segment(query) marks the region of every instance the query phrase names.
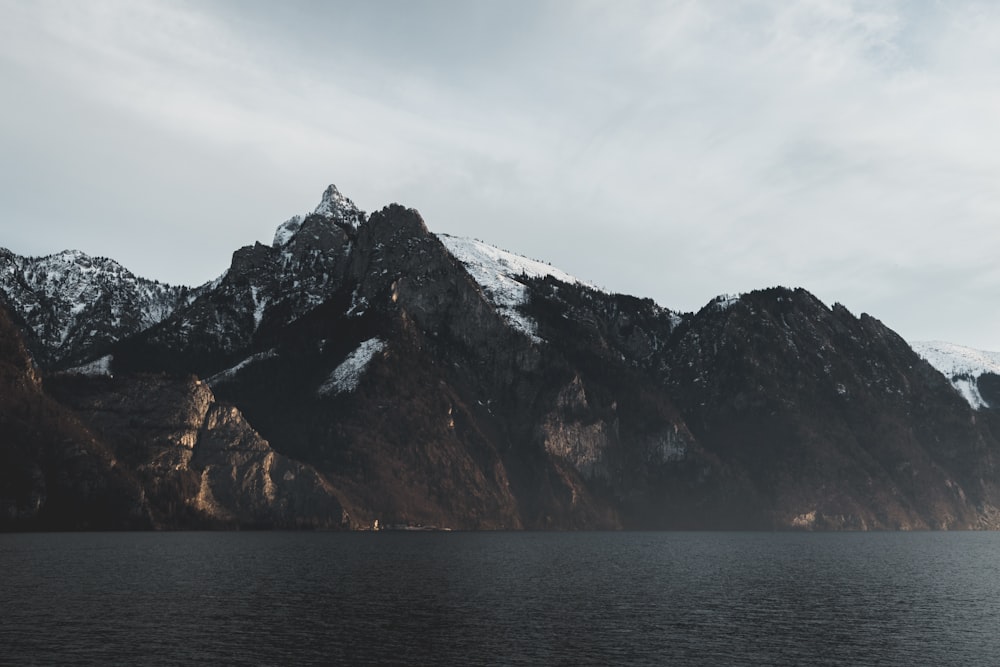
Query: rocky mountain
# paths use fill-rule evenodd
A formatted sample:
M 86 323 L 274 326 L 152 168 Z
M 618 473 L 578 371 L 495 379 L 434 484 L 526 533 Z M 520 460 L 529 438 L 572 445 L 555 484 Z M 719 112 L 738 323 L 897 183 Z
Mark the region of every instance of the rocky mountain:
M 41 380 L 18 331 L 0 306 L 0 529 L 80 529 L 245 527 L 326 528 L 357 527 L 332 485 L 312 468 L 280 455 L 248 425 L 237 408 L 217 402 L 209 388 L 195 378 L 174 378 L 161 375 L 137 375 L 121 378 L 60 374 Z
M 73 358 L 75 373 L 53 373 L 68 366 L 54 339 L 41 339 L 19 300 L 7 297 L 46 377 L 43 393 L 104 445 L 131 482 L 141 488 L 152 524 L 357 527 L 373 525 L 431 525 L 455 528 L 708 528 L 815 529 L 994 528 L 1000 523 L 999 424 L 991 371 L 974 374 L 980 403 L 969 403 L 945 376 L 875 318 L 827 306 L 803 290 L 772 288 L 714 300 L 697 313 L 676 313 L 645 299 L 606 293 L 544 264 L 475 241 L 431 233 L 417 212 L 394 204 L 367 217 L 331 185 L 316 210 L 279 225 L 273 243 L 238 249 L 226 274 L 180 297 L 140 330 L 114 330 Z
M 102 353 L 110 344 L 144 330 L 163 319 L 198 292 L 184 287 L 174 287 L 137 277 L 115 261 L 70 250 L 40 258 L 19 256 L 0 247 L 0 289 L 11 311 L 18 320 L 34 358 L 46 367 L 58 368 L 67 367 Z

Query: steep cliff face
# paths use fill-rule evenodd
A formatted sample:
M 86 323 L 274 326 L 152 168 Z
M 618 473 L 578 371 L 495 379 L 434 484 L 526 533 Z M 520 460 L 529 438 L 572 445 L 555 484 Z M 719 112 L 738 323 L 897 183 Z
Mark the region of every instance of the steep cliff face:
M 277 454 L 250 426 L 236 407 L 219 404 L 208 386 L 193 377 L 178 379 L 160 375 L 135 375 L 114 378 L 67 375 L 51 378 L 47 383 L 54 396 L 71 408 L 93 432 L 106 442 L 122 466 L 129 469 L 142 486 L 154 527 L 296 527 L 351 528 L 352 517 L 340 503 L 335 488 L 312 468 Z

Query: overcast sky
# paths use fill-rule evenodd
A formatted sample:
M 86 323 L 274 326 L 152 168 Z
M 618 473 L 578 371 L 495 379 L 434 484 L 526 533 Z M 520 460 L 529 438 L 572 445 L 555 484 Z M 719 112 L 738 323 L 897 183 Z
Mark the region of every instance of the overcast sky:
M 806 287 L 825 302 L 872 314 L 910 340 L 938 339 L 1000 351 L 1000 2 L 719 1 L 715 2 L 466 2 L 30 1 L 0 0 L 0 244 L 20 254 L 42 255 L 69 248 L 113 257 L 141 276 L 196 285 L 220 274 L 239 245 L 270 241 L 279 222 L 313 208 L 330 182 L 369 213 L 393 201 L 419 209 L 431 231 L 474 237 L 552 264 L 610 290 L 650 297 L 673 310 L 695 311 L 716 295 L 778 285 Z

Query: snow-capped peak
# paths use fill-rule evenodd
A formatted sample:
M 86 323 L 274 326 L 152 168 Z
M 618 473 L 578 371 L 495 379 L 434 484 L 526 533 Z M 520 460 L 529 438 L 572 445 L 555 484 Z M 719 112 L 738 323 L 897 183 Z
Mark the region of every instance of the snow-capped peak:
M 304 221 L 310 215 L 320 216 L 339 225 L 355 229 L 364 220 L 365 214 L 348 198 L 341 194 L 337 187 L 331 183 L 323 193 L 321 201 L 311 214 L 296 215 L 283 223 L 276 230 L 273 242 L 273 247 L 283 247 L 289 243 L 301 228 Z
M 331 183 L 324 192 L 320 203 L 315 209 L 313 213 L 317 215 L 321 215 L 328 218 L 339 218 L 346 211 L 356 212 L 357 208 L 351 200 L 342 195 L 335 185 Z
M 991 373 L 1000 375 L 1000 352 L 983 351 L 955 344 L 939 341 L 919 342 L 909 342 L 915 352 L 948 378 L 955 387 L 975 410 L 989 405 L 982 397 L 978 388 L 978 379 L 982 374 Z

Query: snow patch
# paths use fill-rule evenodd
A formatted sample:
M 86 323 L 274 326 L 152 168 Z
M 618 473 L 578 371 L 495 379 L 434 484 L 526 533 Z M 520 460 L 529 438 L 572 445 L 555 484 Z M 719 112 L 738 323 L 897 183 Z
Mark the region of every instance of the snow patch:
M 276 230 L 273 242 L 273 247 L 277 248 L 285 246 L 292 238 L 301 226 L 304 218 L 300 215 L 296 215 L 291 218 L 280 225 Z
M 254 306 L 254 331 L 256 331 L 259 327 L 263 317 L 265 309 L 269 301 L 266 297 L 261 299 L 259 296 L 259 288 L 255 286 L 251 286 L 251 296 Z
M 909 342 L 913 350 L 947 378 L 974 410 L 990 406 L 982 397 L 978 388 L 978 379 L 982 374 L 991 373 L 1000 375 L 1000 352 L 983 351 L 941 341 L 919 342 Z
M 385 349 L 386 343 L 378 338 L 371 338 L 361 343 L 357 349 L 347 356 L 344 360 L 330 375 L 317 391 L 318 395 L 333 395 L 341 393 L 354 391 L 358 386 L 363 373 L 374 356 Z
M 717 296 L 711 303 L 716 307 L 717 310 L 724 311 L 729 309 L 739 301 L 741 297 L 739 294 L 725 294 Z
M 350 317 L 358 317 L 364 314 L 369 304 L 368 303 L 366 297 L 359 296 L 359 288 L 355 288 L 352 294 L 351 305 L 345 314 Z
M 273 348 L 266 351 L 252 355 L 230 368 L 222 371 L 206 379 L 206 383 L 213 388 L 219 384 L 233 379 L 244 369 L 253 363 L 272 358 L 277 356 L 277 350 Z
M 521 313 L 519 307 L 527 302 L 527 288 L 523 280 L 550 277 L 565 283 L 581 285 L 599 291 L 597 287 L 576 278 L 547 264 L 505 251 L 477 240 L 456 237 L 445 234 L 437 234 L 438 238 L 453 256 L 465 266 L 470 275 L 480 286 L 486 296 L 502 315 L 517 329 L 537 341 L 537 326 L 532 320 Z
M 66 370 L 66 373 L 88 376 L 105 376 L 112 377 L 112 369 L 113 355 L 106 355 L 91 362 Z

